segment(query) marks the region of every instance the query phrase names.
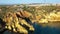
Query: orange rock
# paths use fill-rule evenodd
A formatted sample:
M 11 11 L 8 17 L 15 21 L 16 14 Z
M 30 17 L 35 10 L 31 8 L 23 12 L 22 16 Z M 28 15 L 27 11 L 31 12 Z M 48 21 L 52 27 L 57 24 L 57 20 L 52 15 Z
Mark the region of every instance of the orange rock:
M 41 19 L 41 16 L 36 16 L 37 21 L 38 20 Z
M 30 17 L 32 14 L 27 11 L 26 12 L 25 10 L 23 15 L 26 17 Z
M 19 15 L 19 16 L 24 18 L 25 16 L 27 18 L 31 16 L 32 14 L 26 11 L 20 11 L 16 13 Z

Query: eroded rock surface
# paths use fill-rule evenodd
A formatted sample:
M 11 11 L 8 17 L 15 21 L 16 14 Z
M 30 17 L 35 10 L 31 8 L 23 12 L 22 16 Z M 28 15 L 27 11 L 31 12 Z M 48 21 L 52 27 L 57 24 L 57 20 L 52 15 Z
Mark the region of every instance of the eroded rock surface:
M 32 26 L 32 22 L 31 24 L 25 20 L 29 18 L 30 14 L 24 11 L 23 13 L 23 10 L 20 14 L 20 11 L 18 12 L 13 12 L 15 13 L 10 12 L 6 12 L 8 13 L 2 17 L 4 18 L 2 19 L 5 23 L 5 28 L 14 32 L 25 33 L 23 34 L 28 34 L 28 29 L 30 31 L 34 31 L 34 27 Z M 21 14 L 22 13 L 22 16 Z M 26 16 L 25 17 L 25 15 L 26 15 Z

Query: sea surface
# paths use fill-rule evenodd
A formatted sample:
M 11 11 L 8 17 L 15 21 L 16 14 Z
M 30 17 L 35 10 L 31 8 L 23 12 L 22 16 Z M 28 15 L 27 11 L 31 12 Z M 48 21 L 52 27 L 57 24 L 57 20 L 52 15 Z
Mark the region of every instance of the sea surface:
M 35 29 L 34 34 L 60 34 L 60 29 L 56 28 L 52 27 L 54 28 L 48 27 L 50 26 L 42 27 L 42 26 L 35 23 L 33 25 Z

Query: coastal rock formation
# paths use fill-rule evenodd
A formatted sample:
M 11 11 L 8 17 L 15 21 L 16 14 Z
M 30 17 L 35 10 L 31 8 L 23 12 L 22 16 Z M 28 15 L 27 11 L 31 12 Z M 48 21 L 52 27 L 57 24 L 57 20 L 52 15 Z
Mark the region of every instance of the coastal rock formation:
M 32 26 L 32 22 L 31 24 L 24 19 L 29 19 L 27 18 L 31 15 L 29 13 L 24 11 L 23 13 L 23 10 L 20 14 L 20 12 L 16 12 L 12 13 L 13 12 L 7 12 L 6 16 L 5 14 L 2 20 L 5 22 L 5 28 L 11 31 L 16 32 L 27 34 L 28 34 L 28 29 L 30 31 L 34 31 L 34 27 Z M 21 16 L 21 14 L 22 14 L 22 15 Z M 25 15 L 26 15 L 26 16 L 25 17 Z

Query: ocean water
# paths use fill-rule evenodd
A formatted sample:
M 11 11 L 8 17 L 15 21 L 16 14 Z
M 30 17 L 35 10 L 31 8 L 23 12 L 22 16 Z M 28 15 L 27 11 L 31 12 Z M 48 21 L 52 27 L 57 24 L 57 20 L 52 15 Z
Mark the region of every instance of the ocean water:
M 54 28 L 55 27 L 52 28 L 48 26 L 44 27 L 42 27 L 42 26 L 35 23 L 33 25 L 35 29 L 34 34 L 60 34 L 60 29 Z

